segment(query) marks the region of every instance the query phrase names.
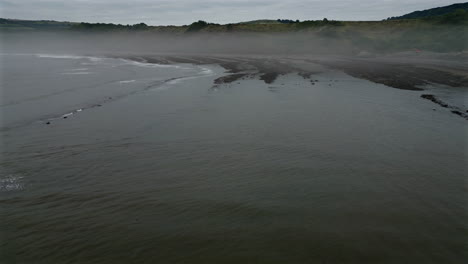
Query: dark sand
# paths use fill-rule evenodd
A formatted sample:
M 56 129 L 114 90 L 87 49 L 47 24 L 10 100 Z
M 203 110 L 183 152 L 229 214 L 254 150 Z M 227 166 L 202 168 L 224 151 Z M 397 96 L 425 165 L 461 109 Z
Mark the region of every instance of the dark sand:
M 424 91 L 427 84 L 439 84 L 451 87 L 468 87 L 468 66 L 456 56 L 428 55 L 400 54 L 396 56 L 388 57 L 384 56 L 371 58 L 348 57 L 326 58 L 293 57 L 235 56 L 229 55 L 201 56 L 181 55 L 161 56 L 156 55 L 124 56 L 128 59 L 142 62 L 163 64 L 188 63 L 200 65 L 217 64 L 226 69 L 226 75 L 214 80 L 214 86 L 230 83 L 249 78 L 258 78 L 268 84 L 272 84 L 281 75 L 295 73 L 310 81 L 312 86 L 318 81 L 311 79 L 313 75 L 330 69 L 341 71 L 356 78 L 364 79 L 390 87 L 399 89 L 417 91 Z M 442 107 L 451 109 L 451 112 L 468 120 L 467 110 L 446 103 L 431 94 L 420 96 L 437 104 Z

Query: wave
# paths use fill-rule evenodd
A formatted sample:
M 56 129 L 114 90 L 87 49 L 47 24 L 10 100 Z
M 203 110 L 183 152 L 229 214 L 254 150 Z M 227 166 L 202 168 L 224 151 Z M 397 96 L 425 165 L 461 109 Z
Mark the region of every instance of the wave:
M 155 63 L 141 62 L 132 60 L 124 59 L 120 59 L 128 64 L 129 64 L 142 67 L 155 68 L 176 68 L 181 69 L 182 67 L 178 65 L 157 64 Z
M 208 68 L 203 67 L 199 67 L 203 70 L 199 72 L 201 73 L 199 74 L 210 75 L 213 73 L 213 70 Z
M 124 81 L 119 81 L 120 84 L 124 84 L 131 83 L 135 82 L 137 80 L 122 80 Z
M 83 56 L 68 54 L 35 54 L 37 57 L 42 58 L 46 58 L 65 59 L 88 59 L 92 61 L 99 61 L 103 60 L 103 58 L 90 56 Z
M 0 178 L 0 191 L 9 191 L 22 190 L 24 189 L 23 178 L 25 177 L 18 175 L 9 175 L 3 178 Z
M 186 77 L 182 77 L 168 81 L 165 83 L 171 85 L 177 84 L 184 81 L 188 80 L 195 79 L 202 77 L 205 77 L 203 76 L 190 76 Z
M 34 55 L 36 54 L 26 53 L 4 53 L 0 52 L 0 56 L 29 56 Z
M 91 74 L 91 72 L 65 72 L 60 74 L 64 75 L 84 75 Z

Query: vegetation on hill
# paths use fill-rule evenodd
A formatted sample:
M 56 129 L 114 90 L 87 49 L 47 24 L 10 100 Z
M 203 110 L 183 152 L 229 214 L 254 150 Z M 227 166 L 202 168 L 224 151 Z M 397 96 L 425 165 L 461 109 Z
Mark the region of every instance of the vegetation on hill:
M 220 24 L 210 23 L 209 23 L 205 21 L 200 20 L 198 21 L 193 23 L 188 27 L 186 31 L 187 33 L 194 32 L 198 32 L 207 27 L 211 25 L 214 26 L 221 26 Z
M 278 19 L 277 22 L 280 23 L 287 24 L 298 23 L 301 21 L 297 20 L 283 19 Z
M 409 50 L 426 50 L 439 52 L 464 51 L 468 50 L 468 11 L 464 9 L 456 9 L 451 12 L 433 16 L 426 16 L 422 18 L 402 19 L 393 19 L 381 21 L 337 21 L 325 19 L 304 21 L 283 19 L 273 20 L 259 20 L 240 23 L 223 25 L 205 22 L 201 20 L 185 26 L 150 26 L 143 23 L 132 25 L 127 25 L 99 23 L 82 23 L 47 21 L 35 21 L 0 19 L 0 31 L 37 30 L 58 30 L 76 32 L 133 32 L 162 33 L 181 35 L 186 34 L 195 34 L 260 33 L 258 35 L 290 33 L 304 36 L 304 46 L 321 38 L 321 45 L 340 45 L 345 48 L 352 47 L 355 51 L 382 52 L 389 52 Z M 431 12 L 438 14 L 443 10 L 452 10 L 453 6 L 460 7 L 460 5 L 453 5 Z
M 468 2 L 466 3 L 460 3 L 447 6 L 429 9 L 421 11 L 416 11 L 402 16 L 389 18 L 389 20 L 406 19 L 416 19 L 443 15 L 451 13 L 459 9 L 465 10 L 468 11 Z
M 432 21 L 445 24 L 467 24 L 468 20 L 468 10 L 460 9 L 458 9 L 453 12 L 442 15 L 441 16 L 429 17 L 424 18 L 424 20 L 428 21 Z
M 279 24 L 281 23 L 277 21 L 279 20 L 262 19 L 260 20 L 256 20 L 243 22 L 237 23 L 235 24 Z
M 86 31 L 91 30 L 105 31 L 114 30 L 144 30 L 148 29 L 148 25 L 144 24 L 146 23 L 141 23 L 133 25 L 126 25 L 107 23 L 87 23 L 81 22 L 83 23 L 79 23 L 72 25 L 70 29 L 75 30 L 82 30 Z
M 0 18 L 0 29 L 5 30 L 53 30 L 68 29 L 78 23 L 68 22 L 60 22 L 48 20 L 32 21 L 34 20 L 26 20 L 8 19 Z

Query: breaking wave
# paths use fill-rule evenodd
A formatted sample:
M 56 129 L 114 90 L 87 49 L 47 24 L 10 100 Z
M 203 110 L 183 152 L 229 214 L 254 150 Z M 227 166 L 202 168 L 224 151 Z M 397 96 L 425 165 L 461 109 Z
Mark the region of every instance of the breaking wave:
M 0 191 L 9 191 L 22 190 L 24 189 L 23 176 L 17 175 L 8 175 L 8 176 L 1 178 L 0 179 Z
M 103 58 L 90 56 L 82 56 L 67 54 L 60 55 L 58 54 L 35 54 L 37 57 L 41 58 L 45 58 L 64 59 L 87 59 L 94 62 L 103 60 Z

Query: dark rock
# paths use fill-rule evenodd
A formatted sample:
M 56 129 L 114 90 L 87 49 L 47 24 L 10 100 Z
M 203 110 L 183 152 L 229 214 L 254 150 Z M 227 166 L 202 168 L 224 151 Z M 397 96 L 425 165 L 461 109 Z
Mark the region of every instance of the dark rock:
M 435 69 L 415 66 L 409 63 L 405 64 L 383 63 L 377 60 L 372 62 L 370 61 L 363 61 L 351 60 L 349 61 L 319 61 L 319 63 L 332 68 L 341 70 L 350 75 L 357 78 L 369 80 L 378 83 L 383 84 L 390 87 L 407 90 L 421 91 L 422 90 L 421 86 L 431 83 L 438 83 L 453 87 L 465 87 L 468 83 L 468 78 L 461 74 L 456 74 L 440 69 Z
M 422 97 L 422 98 L 430 100 L 435 100 L 435 96 L 430 94 L 424 94 L 420 96 Z
M 280 74 L 276 72 L 268 72 L 270 73 L 266 73 L 260 76 L 260 80 L 262 80 L 267 84 L 272 84 L 277 78 Z
M 214 81 L 215 84 L 224 84 L 231 83 L 235 81 L 237 81 L 243 78 L 248 74 L 245 73 L 236 73 L 238 74 L 233 74 L 225 76 L 220 77 L 215 80 Z
M 425 94 L 421 95 L 421 98 L 423 98 L 431 101 L 445 108 L 448 108 L 449 106 L 448 104 L 435 97 L 434 95 L 428 94 Z
M 310 78 L 313 73 L 311 72 L 300 72 L 297 74 L 305 79 L 310 79 Z

